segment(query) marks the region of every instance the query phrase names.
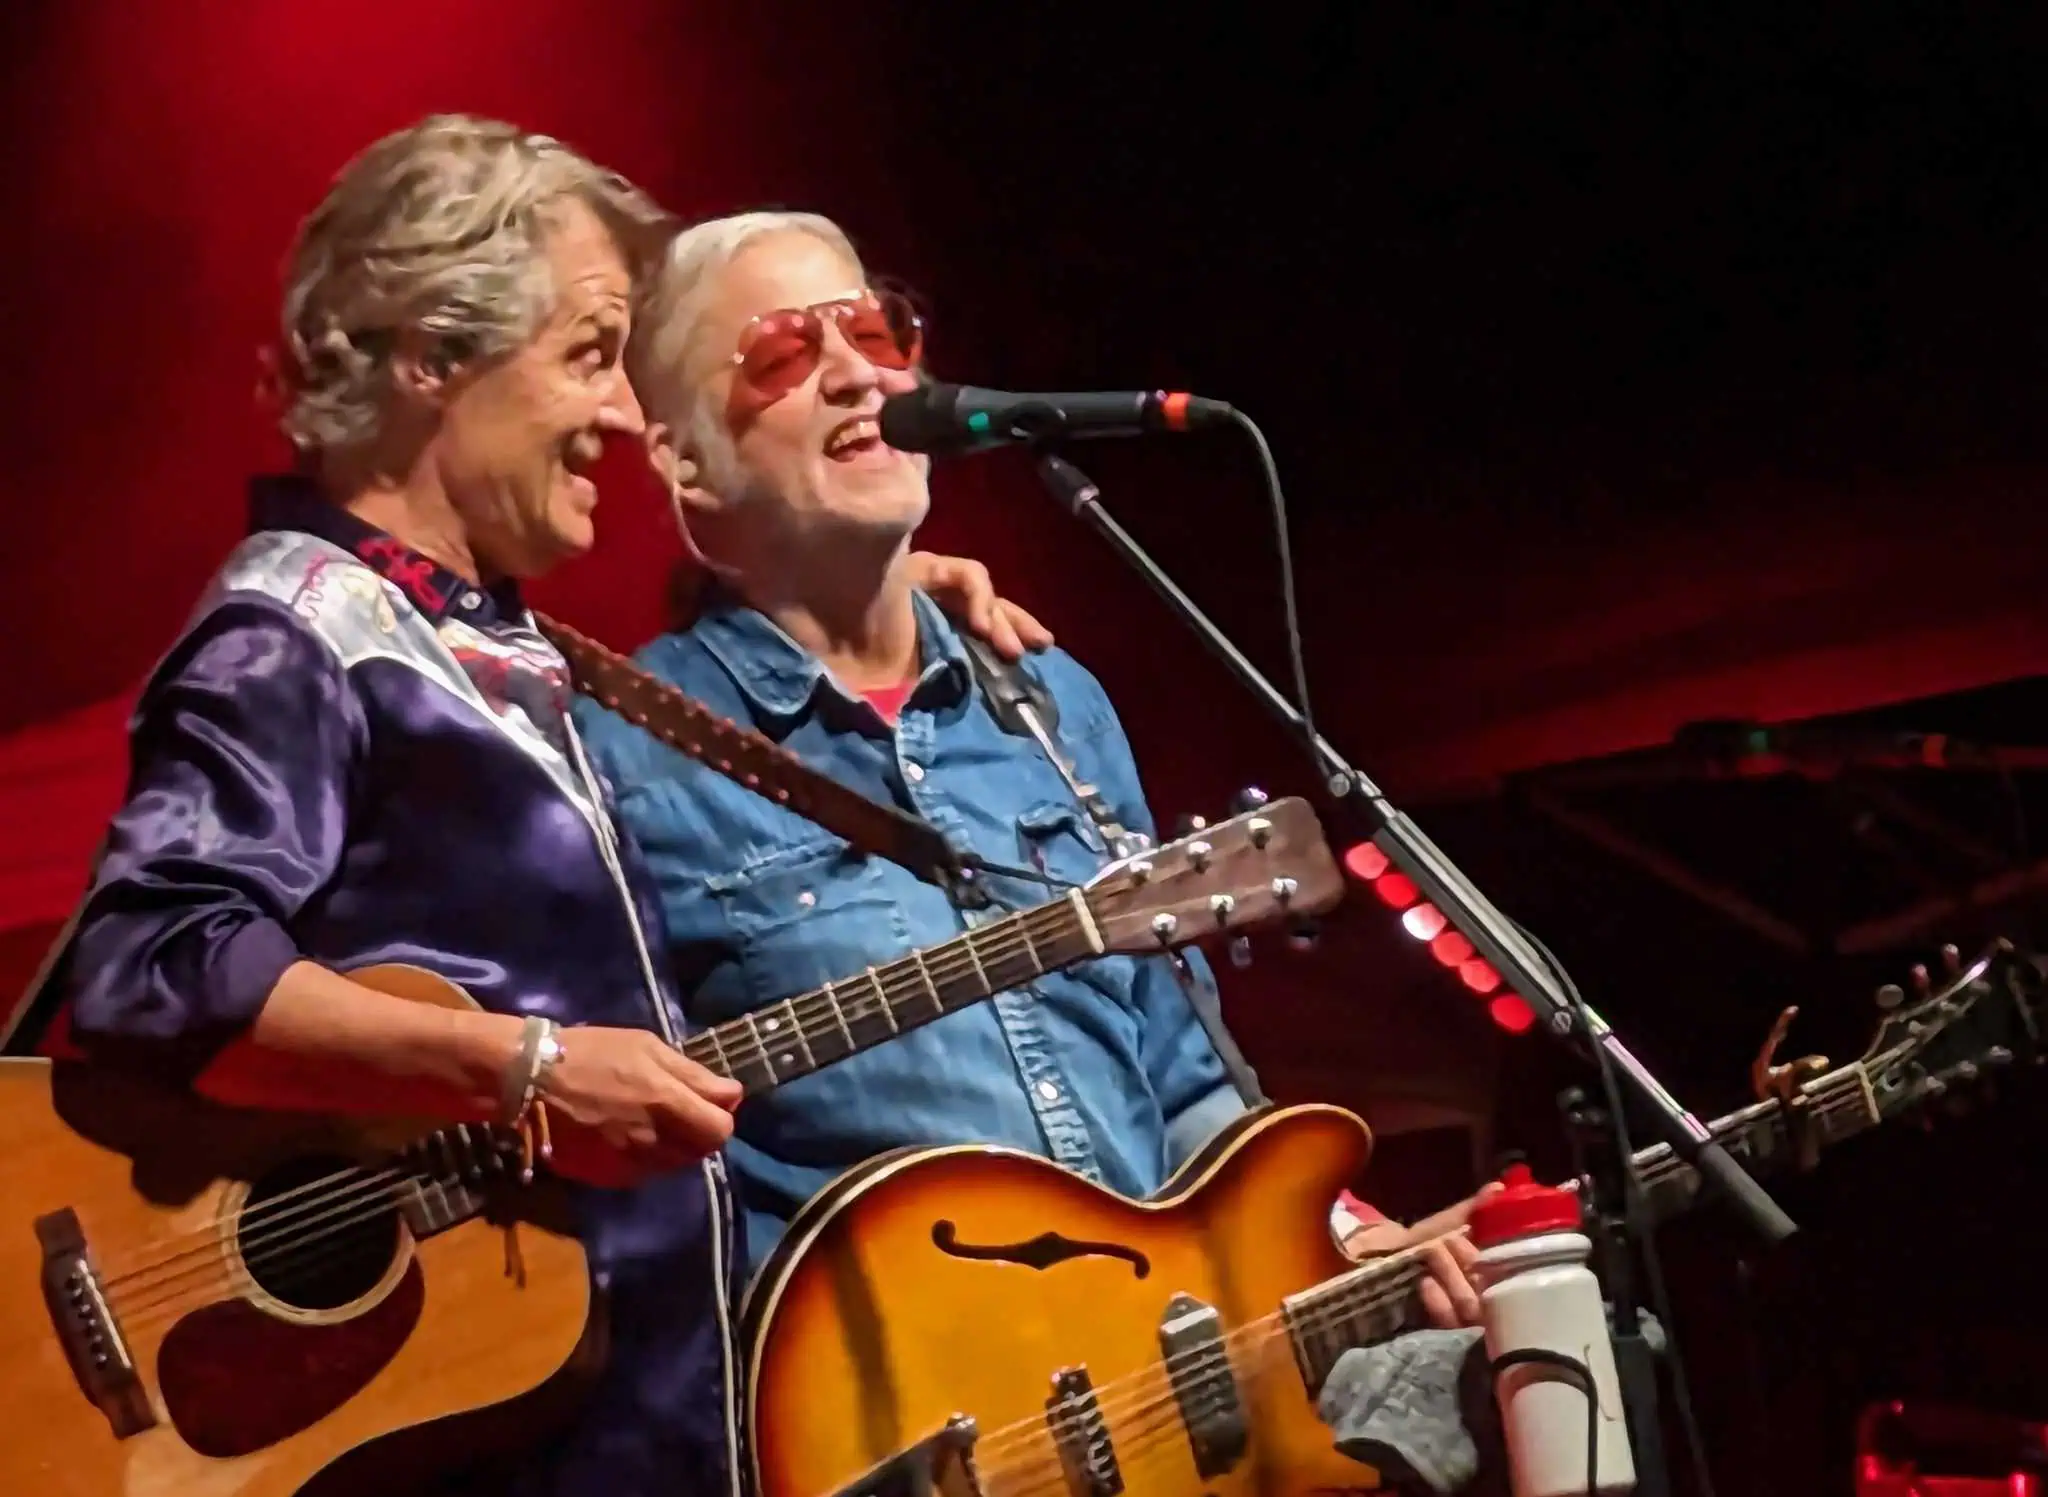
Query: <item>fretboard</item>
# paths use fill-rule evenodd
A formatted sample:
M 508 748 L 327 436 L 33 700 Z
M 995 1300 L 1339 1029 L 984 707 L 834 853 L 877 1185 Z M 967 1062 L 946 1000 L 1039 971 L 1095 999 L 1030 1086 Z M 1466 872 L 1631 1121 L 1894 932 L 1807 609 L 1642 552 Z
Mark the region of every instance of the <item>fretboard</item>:
M 1425 1269 L 1419 1258 L 1399 1255 L 1358 1267 L 1290 1298 L 1282 1308 L 1300 1369 L 1310 1388 L 1319 1388 L 1344 1350 L 1384 1341 L 1419 1323 L 1418 1287 Z M 1762 1174 L 1808 1145 L 1826 1148 L 1882 1122 L 1884 1111 L 1864 1065 L 1856 1063 L 1828 1073 L 1803 1087 L 1803 1118 L 1795 1125 L 1777 1100 L 1757 1103 L 1713 1121 L 1708 1130 L 1744 1166 Z M 1692 1206 L 1702 1185 L 1697 1172 L 1662 1143 L 1634 1152 L 1631 1163 L 1645 1194 L 1653 1220 L 1663 1220 Z
M 681 1045 L 685 1054 L 712 1070 L 742 1082 L 749 1096 L 805 1075 L 966 1006 L 1103 951 L 1083 890 L 1074 890 L 1052 902 L 978 926 L 938 946 L 916 952 L 693 1035 Z

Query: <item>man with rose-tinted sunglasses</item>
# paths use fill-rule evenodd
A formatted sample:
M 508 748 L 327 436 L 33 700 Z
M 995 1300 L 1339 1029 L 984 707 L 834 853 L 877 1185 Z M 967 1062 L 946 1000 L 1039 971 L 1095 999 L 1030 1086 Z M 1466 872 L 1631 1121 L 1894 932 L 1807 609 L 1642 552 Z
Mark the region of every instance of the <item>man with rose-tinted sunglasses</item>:
M 700 224 L 677 237 L 654 277 L 628 357 L 689 543 L 713 578 L 699 619 L 642 650 L 640 664 L 871 797 L 913 811 L 986 860 L 1081 884 L 1107 860 L 1102 836 L 1064 777 L 1033 740 L 1003 732 L 978 692 L 960 638 L 907 568 L 908 540 L 928 510 L 928 460 L 886 446 L 876 417 L 885 398 L 917 384 L 924 326 L 903 296 L 872 284 L 842 230 L 816 215 L 759 212 Z M 796 1210 L 839 1173 L 891 1148 L 988 1141 L 1031 1151 L 1132 1197 L 1144 1197 L 1245 1105 L 1169 958 L 1110 956 L 1035 981 L 755 1099 L 739 1116 L 730 1150 L 751 1264 L 761 1263 Z M 956 936 L 966 922 L 946 893 L 713 775 L 594 707 L 578 718 L 659 883 L 671 959 L 696 1022 L 722 1021 Z M 1154 830 L 1124 732 L 1099 682 L 1068 654 L 1037 650 L 1027 667 L 1059 708 L 1060 734 L 1080 780 L 1098 788 L 1124 829 Z M 1478 1313 L 1461 1243 L 1434 1247 L 1425 1301 L 1438 1322 L 1471 1324 Z M 1352 1201 L 1336 1224 L 1355 1252 L 1400 1247 L 1407 1230 Z M 1004 904 L 1038 904 L 1045 890 L 995 878 L 985 883 Z M 1210 969 L 1190 952 L 1186 978 L 1213 993 Z

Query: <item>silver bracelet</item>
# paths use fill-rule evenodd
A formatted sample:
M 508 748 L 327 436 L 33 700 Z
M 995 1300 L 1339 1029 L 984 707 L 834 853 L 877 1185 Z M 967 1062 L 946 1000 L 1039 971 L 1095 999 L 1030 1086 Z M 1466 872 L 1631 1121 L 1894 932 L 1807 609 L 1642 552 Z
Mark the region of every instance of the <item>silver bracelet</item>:
M 559 1027 L 554 1020 L 540 1016 L 527 1016 L 524 1021 L 520 1049 L 513 1065 L 507 1070 L 501 1091 L 501 1120 L 508 1126 L 515 1126 L 523 1121 L 540 1092 L 547 1073 L 561 1060 L 563 1052 L 558 1036 Z

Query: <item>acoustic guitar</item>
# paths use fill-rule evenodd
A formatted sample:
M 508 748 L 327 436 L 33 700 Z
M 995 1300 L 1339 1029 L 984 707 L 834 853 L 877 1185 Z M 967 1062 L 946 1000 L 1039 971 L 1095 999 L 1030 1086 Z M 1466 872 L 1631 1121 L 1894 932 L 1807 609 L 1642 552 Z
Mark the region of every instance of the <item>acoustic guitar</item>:
M 287 1497 L 348 1456 L 352 1474 L 333 1490 L 374 1490 L 357 1458 L 395 1432 L 512 1401 L 558 1383 L 601 1345 L 587 1263 L 570 1230 L 561 1183 L 522 1171 L 514 1138 L 485 1126 L 426 1129 L 232 1109 L 76 1062 L 0 1060 L 0 1492 L 47 1497 Z M 757 1094 L 1038 976 L 1109 952 L 1150 953 L 1334 905 L 1343 882 L 1308 803 L 1283 799 L 1104 869 L 1085 886 L 907 956 L 689 1037 L 685 1053 Z M 349 974 L 362 984 L 420 1002 L 470 1004 L 462 990 L 419 968 L 377 967 Z
M 1413 1322 L 1423 1267 L 1419 1248 L 1352 1265 L 1332 1241 L 1331 1204 L 1367 1164 L 1371 1138 L 1361 1118 L 1335 1106 L 1303 1106 L 1246 1114 L 1182 1169 L 1156 1200 L 1133 1202 L 1032 1155 L 993 1146 L 960 1146 L 883 1155 L 836 1181 L 802 1210 L 750 1289 L 742 1317 L 752 1352 L 747 1410 L 758 1497 L 884 1497 L 941 1491 L 948 1497 L 1282 1497 L 1374 1487 L 1377 1473 L 1339 1453 L 1316 1411 L 1316 1393 L 1344 1351 L 1388 1338 Z M 1860 1062 L 1809 1077 L 1712 1125 L 1716 1137 L 1752 1168 L 1806 1157 L 2022 1056 L 2038 1061 L 2034 989 L 2003 943 L 1966 972 L 1888 1017 Z M 1699 1178 L 1661 1144 L 1631 1160 L 1653 1214 L 1668 1215 L 1693 1201 Z

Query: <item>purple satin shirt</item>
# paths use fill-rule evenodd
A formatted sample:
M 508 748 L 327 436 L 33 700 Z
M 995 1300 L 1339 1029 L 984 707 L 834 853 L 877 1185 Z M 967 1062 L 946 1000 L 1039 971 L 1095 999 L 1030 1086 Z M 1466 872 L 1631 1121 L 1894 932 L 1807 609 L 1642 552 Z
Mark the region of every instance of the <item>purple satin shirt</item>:
M 661 911 L 632 844 L 615 834 L 607 795 L 590 771 L 567 715 L 566 670 L 509 588 L 476 589 L 288 478 L 254 485 L 252 532 L 215 576 L 184 633 L 147 682 L 132 722 L 132 774 L 85 899 L 37 1006 L 68 1005 L 73 1039 L 92 1053 L 187 1080 L 251 1023 L 283 970 L 303 957 L 337 970 L 403 961 L 440 973 L 492 1010 L 683 1035 L 686 1024 L 662 970 Z M 524 1467 L 517 1490 L 555 1497 L 738 1497 L 736 1377 L 727 1315 L 739 1270 L 721 1160 L 628 1192 L 579 1188 L 579 1213 L 595 1276 L 611 1307 L 610 1361 L 578 1425 Z

